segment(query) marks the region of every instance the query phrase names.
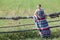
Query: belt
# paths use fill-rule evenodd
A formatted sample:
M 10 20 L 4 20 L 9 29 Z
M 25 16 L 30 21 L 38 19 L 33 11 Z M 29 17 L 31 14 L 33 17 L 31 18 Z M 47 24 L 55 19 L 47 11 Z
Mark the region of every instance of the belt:
M 50 28 L 48 27 L 46 28 L 38 28 L 38 30 L 48 30 Z
M 38 20 L 44 20 L 46 18 L 38 18 Z

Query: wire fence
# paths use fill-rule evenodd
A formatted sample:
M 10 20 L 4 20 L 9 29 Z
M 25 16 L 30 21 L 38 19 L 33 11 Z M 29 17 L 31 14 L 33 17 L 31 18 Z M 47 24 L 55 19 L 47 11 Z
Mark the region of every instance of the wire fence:
M 10 20 L 10 19 L 14 20 L 25 19 L 33 18 L 33 16 L 27 16 L 23 17 L 19 16 L 17 17 L 0 17 L 0 21 L 2 19 L 6 19 Z M 45 15 L 46 19 L 49 15 L 50 18 L 54 18 L 59 17 L 60 13 L 59 11 L 58 13 L 48 14 Z
M 8 20 L 12 19 L 15 20 L 24 19 L 33 18 L 33 16 L 28 16 L 26 17 L 9 17 L 11 18 L 7 17 L 0 17 L 0 19 L 10 19 Z M 12 31 L 4 32 L 0 32 L 1 33 L 12 33 L 23 32 L 32 31 L 37 30 L 39 29 L 30 29 L 28 30 L 24 30 Z M 36 24 L 23 24 L 25 25 L 21 25 L 9 26 L 1 26 L 0 28 L 9 28 L 12 27 L 10 28 L 15 27 L 25 26 L 34 25 Z M 59 16 L 60 14 L 59 12 L 58 14 L 54 14 L 47 15 L 45 16 L 57 17 Z M 60 25 L 56 25 L 58 26 L 52 26 L 49 28 L 53 28 L 60 27 Z M 54 21 L 48 21 L 48 23 L 52 22 L 56 22 L 60 21 L 60 20 L 56 20 Z M 57 16 L 55 15 L 59 15 Z
M 25 32 L 37 30 L 39 29 L 30 29 L 28 30 L 24 30 L 12 31 L 4 32 L 0 32 L 0 34 L 5 33 L 14 33 L 21 32 Z M 8 26 L 0 27 L 1 28 L 5 28 L 16 27 L 24 26 L 35 25 L 33 24 L 26 24 L 24 25 L 20 25 L 12 26 Z M 60 27 L 60 25 L 56 25 L 58 26 L 52 26 L 48 28 L 55 28 Z M 55 22 L 60 21 L 60 20 L 57 20 L 53 21 L 47 21 L 50 22 Z
M 4 32 L 0 32 L 0 34 L 5 33 L 13 33 L 22 32 L 26 32 L 38 30 L 39 29 L 31 29 L 27 30 L 23 30 L 13 31 Z M 55 28 L 60 27 L 60 25 L 58 26 L 52 26 L 48 28 Z
M 9 26 L 0 26 L 0 28 L 6 28 L 17 27 L 25 26 L 36 25 L 34 24 L 23 24 L 25 25 L 21 25 Z M 48 21 L 48 23 L 52 22 L 56 22 L 60 21 L 60 20 L 56 20 L 54 21 Z

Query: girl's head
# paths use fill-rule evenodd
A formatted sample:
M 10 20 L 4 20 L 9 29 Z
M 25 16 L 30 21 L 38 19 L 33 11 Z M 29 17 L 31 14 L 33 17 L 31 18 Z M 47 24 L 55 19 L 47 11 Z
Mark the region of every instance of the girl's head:
M 41 8 L 41 4 L 38 4 L 37 7 L 39 10 Z

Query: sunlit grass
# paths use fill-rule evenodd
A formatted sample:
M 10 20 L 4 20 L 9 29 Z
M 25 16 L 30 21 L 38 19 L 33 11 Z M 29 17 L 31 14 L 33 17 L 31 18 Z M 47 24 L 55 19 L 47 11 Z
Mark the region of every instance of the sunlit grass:
M 36 7 L 37 4 L 41 4 L 43 9 L 44 9 L 45 12 L 45 14 L 51 14 L 55 12 L 60 12 L 60 0 L 0 0 L 0 17 L 33 16 L 34 12 L 35 11 Z M 10 25 L 11 26 L 12 25 L 34 24 L 34 22 L 33 19 L 23 19 L 21 20 L 21 19 L 20 20 L 0 20 L 0 26 L 7 26 L 8 25 L 9 26 Z M 13 28 L 7 28 L 5 29 L 5 28 L 0 29 L 0 31 L 16 31 L 16 30 L 23 30 L 23 29 L 33 29 L 33 28 L 36 28 L 36 26 L 34 25 L 33 26 L 21 26 L 21 27 L 17 27 L 15 28 L 14 26 Z M 58 34 L 59 35 L 57 31 L 59 31 L 60 30 L 60 28 L 51 29 L 53 35 L 56 32 L 56 34 Z M 51 22 L 51 23 L 49 23 L 49 26 L 60 25 L 60 22 L 54 22 L 54 23 Z M 37 39 L 40 40 L 40 38 L 33 38 L 33 39 L 30 38 L 26 39 L 26 40 L 37 40 Z M 49 20 L 59 20 L 60 18 L 54 18 L 54 19 L 48 18 L 47 20 L 49 21 Z M 53 40 L 57 40 L 58 39 L 59 40 L 60 38 L 58 38 L 56 39 L 56 38 L 53 38 Z M 25 40 L 25 39 L 24 40 Z

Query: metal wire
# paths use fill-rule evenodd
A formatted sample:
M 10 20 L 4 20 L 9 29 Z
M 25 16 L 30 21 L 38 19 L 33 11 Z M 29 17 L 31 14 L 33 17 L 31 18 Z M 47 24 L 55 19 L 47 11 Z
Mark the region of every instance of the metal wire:
M 7 28 L 16 27 L 27 26 L 32 25 L 36 25 L 34 24 L 23 24 L 25 25 L 21 25 L 9 26 L 0 26 L 0 28 Z M 54 21 L 48 21 L 48 23 L 53 22 L 55 22 L 60 21 L 60 20 L 56 20 Z
M 5 33 L 15 33 L 22 32 L 26 32 L 38 30 L 39 29 L 31 29 L 27 30 L 23 30 L 13 31 L 4 32 L 0 32 L 0 34 Z M 58 26 L 52 26 L 49 28 L 55 28 L 60 27 L 60 25 Z
M 16 17 L 0 17 L 0 19 L 9 19 L 10 21 L 10 19 L 14 20 L 25 19 L 33 18 L 33 16 L 27 16 L 23 17 L 20 16 Z M 45 15 L 47 19 L 48 16 L 52 18 L 52 16 L 55 18 L 59 16 L 60 15 L 60 12 L 56 13 L 50 14 Z M 57 14 L 58 16 L 56 16 Z
M 0 19 L 13 19 L 14 20 L 23 19 L 34 18 L 31 16 L 27 16 L 29 17 L 10 17 L 12 18 L 4 17 L 0 17 Z M 25 32 L 37 30 L 39 29 L 30 29 L 28 30 L 23 30 L 13 31 L 1 32 L 0 31 L 0 35 L 2 33 L 14 33 L 21 32 Z M 8 26 L 0 27 L 1 28 L 6 28 L 15 27 L 24 26 L 33 25 L 35 24 L 26 24 L 24 25 L 20 25 L 12 26 Z M 55 22 L 60 21 L 60 20 L 56 20 L 54 21 L 47 21 L 50 23 L 51 22 Z M 60 27 L 60 25 L 56 26 L 49 27 L 52 28 Z M 45 15 L 48 16 L 50 15 Z M 59 14 L 60 16 L 60 13 Z

